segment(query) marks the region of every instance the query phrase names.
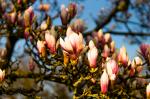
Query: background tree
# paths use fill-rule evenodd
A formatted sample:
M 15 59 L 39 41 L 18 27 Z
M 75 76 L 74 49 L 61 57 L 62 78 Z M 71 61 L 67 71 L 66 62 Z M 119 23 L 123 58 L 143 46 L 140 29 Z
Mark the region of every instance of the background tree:
M 147 43 L 140 46 L 139 57 L 135 57 L 132 62 L 128 57 L 125 47 L 122 47 L 118 53 L 115 47 L 115 43 L 112 39 L 110 34 L 117 35 L 127 36 L 130 43 L 136 43 L 141 44 L 143 39 L 150 37 L 149 28 L 149 0 L 114 0 L 104 1 L 110 3 L 110 8 L 104 9 L 100 9 L 100 13 L 97 18 L 92 18 L 96 25 L 93 29 L 89 30 L 88 27 L 82 19 L 78 19 L 82 16 L 82 12 L 84 7 L 79 4 L 85 0 L 73 1 L 65 7 L 65 5 L 59 5 L 59 1 L 55 0 L 51 1 L 33 0 L 28 1 L 26 0 L 0 0 L 0 33 L 2 42 L 0 52 L 0 77 L 1 85 L 0 90 L 2 95 L 13 95 L 19 93 L 25 96 L 35 97 L 46 96 L 46 92 L 41 93 L 46 90 L 46 86 L 50 83 L 46 81 L 54 81 L 66 85 L 73 94 L 73 98 L 90 98 L 94 97 L 98 98 L 119 97 L 145 98 L 146 96 L 145 89 L 149 82 L 150 47 Z M 17 49 L 24 49 L 23 55 L 17 52 L 16 48 L 16 44 L 25 38 L 25 44 L 23 48 L 19 45 Z M 48 97 L 64 98 L 66 92 L 59 94 L 54 93 Z M 53 22 L 58 19 L 61 19 L 61 25 L 55 25 Z M 64 91 L 64 85 L 59 89 Z M 59 91 L 57 87 L 55 91 Z M 125 29 L 120 29 L 121 26 Z

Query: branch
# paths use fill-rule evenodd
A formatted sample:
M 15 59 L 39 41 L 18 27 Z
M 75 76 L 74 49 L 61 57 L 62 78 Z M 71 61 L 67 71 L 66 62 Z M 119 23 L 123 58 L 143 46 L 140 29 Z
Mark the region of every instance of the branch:
M 143 36 L 141 37 L 146 36 L 150 36 L 150 33 L 138 32 L 124 32 L 120 31 L 122 32 L 118 31 L 106 31 L 103 33 L 109 33 L 113 35 L 126 36 Z M 91 35 L 92 32 L 88 32 L 85 34 L 83 34 L 84 36 Z

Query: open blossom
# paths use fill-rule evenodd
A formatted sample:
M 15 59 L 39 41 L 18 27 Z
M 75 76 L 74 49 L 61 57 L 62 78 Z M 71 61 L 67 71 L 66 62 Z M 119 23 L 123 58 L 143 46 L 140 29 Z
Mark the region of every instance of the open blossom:
M 67 52 L 70 58 L 74 60 L 75 58 L 76 60 L 82 50 L 84 46 L 83 39 L 83 37 L 81 33 L 78 34 L 72 31 L 70 27 L 69 27 L 67 31 L 71 31 L 68 33 L 67 34 L 67 35 L 64 40 L 60 37 L 60 44 L 63 49 L 63 50 Z
M 124 46 L 120 48 L 120 51 L 118 55 L 118 61 L 124 65 L 125 66 L 129 65 L 128 64 L 129 59 L 126 51 L 126 48 Z
M 148 99 L 150 98 L 150 83 L 149 83 L 146 88 L 146 92 L 147 98 Z
M 108 77 L 108 73 L 107 75 L 106 71 L 105 69 L 100 79 L 101 92 L 104 94 L 107 92 L 108 88 L 109 81 Z
M 56 53 L 56 40 L 54 36 L 48 32 L 46 32 L 45 35 L 45 40 L 47 45 L 49 49 L 52 54 Z
M 110 77 L 113 73 L 114 74 L 116 75 L 118 73 L 119 69 L 118 65 L 116 61 L 112 59 L 109 59 L 106 64 L 107 72 Z
M 42 56 L 45 56 L 46 51 L 45 50 L 45 41 L 42 41 L 38 40 L 37 43 L 37 48 L 40 54 L 42 54 Z
M 1 70 L 0 68 L 0 82 L 2 82 L 5 76 L 5 70 Z
M 98 50 L 95 46 L 92 40 L 89 42 L 89 47 L 90 49 L 87 54 L 88 56 L 88 60 L 91 68 L 96 68 L 96 63 L 98 55 Z

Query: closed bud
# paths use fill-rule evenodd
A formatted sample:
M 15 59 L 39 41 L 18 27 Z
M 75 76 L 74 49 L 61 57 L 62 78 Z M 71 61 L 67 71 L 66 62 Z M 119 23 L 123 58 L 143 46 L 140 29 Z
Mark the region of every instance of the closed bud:
M 0 68 L 0 81 L 1 83 L 4 79 L 5 75 L 5 70 L 1 70 Z
M 46 30 L 48 26 L 47 22 L 45 21 L 43 21 L 40 26 L 41 30 Z
M 81 34 L 85 29 L 85 25 L 83 20 L 79 19 L 75 20 L 75 21 L 71 26 L 74 31 L 78 33 L 80 32 Z
M 24 24 L 26 27 L 31 25 L 33 20 L 34 15 L 33 8 L 31 5 L 29 8 L 25 10 L 24 14 L 23 18 L 24 16 L 24 21 L 25 23 Z
M 112 40 L 111 35 L 108 33 L 107 32 L 104 36 L 105 43 L 110 43 Z
M 146 91 L 147 99 L 150 99 L 150 83 L 149 83 L 146 88 Z
M 63 25 L 67 25 L 68 21 L 68 10 L 69 9 L 65 8 L 65 5 L 61 5 L 61 12 L 60 13 L 61 21 Z
M 115 52 L 115 42 L 113 40 L 110 44 L 110 48 L 112 53 Z
M 107 90 L 108 92 L 108 87 L 109 81 L 108 76 L 106 72 L 106 71 L 105 69 L 100 79 L 100 83 L 101 91 L 103 94 L 106 94 Z
M 120 48 L 120 51 L 118 55 L 118 61 L 126 67 L 128 64 L 129 59 L 126 51 L 126 48 L 124 46 Z
M 116 61 L 112 59 L 109 59 L 106 64 L 107 72 L 110 77 L 113 73 L 114 74 L 116 75 L 118 73 L 119 69 L 118 65 Z
M 75 3 L 70 3 L 68 6 L 69 18 L 70 19 L 74 18 L 77 12 L 77 7 Z
M 103 32 L 101 28 L 98 32 L 98 40 L 101 41 L 103 40 Z
M 50 9 L 50 5 L 48 4 L 40 4 L 39 9 L 40 10 L 44 11 L 48 11 Z
M 37 48 L 39 52 L 42 56 L 43 58 L 46 54 L 45 43 L 45 41 L 42 41 L 38 40 L 37 43 Z
M 56 53 L 56 40 L 54 36 L 47 31 L 45 34 L 45 40 L 48 47 L 51 53 L 54 54 Z
M 134 68 L 136 68 L 138 66 L 142 66 L 142 59 L 139 57 L 135 57 L 132 62 L 131 66 Z
M 141 44 L 140 47 L 140 51 L 143 57 L 147 58 L 148 52 L 148 48 L 150 48 L 150 44 Z
M 102 54 L 103 57 L 105 58 L 109 57 L 110 53 L 110 50 L 107 44 L 105 44 L 104 47 Z
M 93 42 L 94 41 L 90 41 L 89 45 L 90 49 L 87 54 L 88 55 L 88 59 L 90 67 L 92 68 L 96 68 L 97 59 L 98 55 L 98 50 L 95 46 Z

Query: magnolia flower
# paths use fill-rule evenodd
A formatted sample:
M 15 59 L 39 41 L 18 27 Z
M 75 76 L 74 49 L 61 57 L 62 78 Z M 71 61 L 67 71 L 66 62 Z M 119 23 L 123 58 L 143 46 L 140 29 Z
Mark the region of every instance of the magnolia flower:
M 68 21 L 68 8 L 65 7 L 65 5 L 61 5 L 61 10 L 60 14 L 61 20 L 63 25 L 67 25 Z
M 150 83 L 149 83 L 146 88 L 146 92 L 147 98 L 148 99 L 150 98 Z
M 77 7 L 75 3 L 70 3 L 68 6 L 69 18 L 70 19 L 74 18 L 75 14 L 76 16 L 77 11 Z
M 5 76 L 5 70 L 1 70 L 0 68 L 0 82 L 2 82 Z
M 41 30 L 46 30 L 48 26 L 47 22 L 45 21 L 43 21 L 40 26 Z
M 72 28 L 75 32 L 80 33 L 78 32 L 83 32 L 85 29 L 85 25 L 84 21 L 80 19 L 76 19 L 74 23 L 72 24 L 71 25 Z
M 124 46 L 120 48 L 120 51 L 118 55 L 118 61 L 120 62 L 125 66 L 129 65 L 128 64 L 129 59 L 126 51 L 126 48 Z
M 40 4 L 39 9 L 39 10 L 48 11 L 50 9 L 50 5 L 48 4 Z
M 89 42 L 89 47 L 90 49 L 87 54 L 88 56 L 88 60 L 91 68 L 96 68 L 96 63 L 98 55 L 98 50 L 95 46 L 92 40 Z
M 131 66 L 134 68 L 138 67 L 136 66 L 141 66 L 142 64 L 142 59 L 139 57 L 135 57 L 132 62 Z
M 24 24 L 26 27 L 32 24 L 33 19 L 34 15 L 33 8 L 31 5 L 29 8 L 25 10 L 24 15 Z
M 97 34 L 99 42 L 100 41 L 104 40 L 103 39 L 103 33 L 102 29 L 100 29 Z
M 105 69 L 102 75 L 100 81 L 101 91 L 104 95 L 107 91 L 108 89 L 109 80 L 108 77 L 108 73 L 107 75 L 106 71 Z
M 148 52 L 148 48 L 150 48 L 150 45 L 148 44 L 141 44 L 140 47 L 140 51 L 143 56 L 143 57 L 147 57 Z
M 108 43 L 112 41 L 111 35 L 108 33 L 107 32 L 104 36 L 105 43 Z
M 106 64 L 107 72 L 110 77 L 112 74 L 117 74 L 119 70 L 118 65 L 115 60 L 111 59 L 110 58 Z
M 45 41 L 42 41 L 38 40 L 37 43 L 37 48 L 40 54 L 42 54 L 42 56 L 45 56 L 46 51 L 45 48 Z
M 49 49 L 52 54 L 56 53 L 56 40 L 54 36 L 48 32 L 46 32 L 45 35 L 45 40 L 47 45 Z
M 104 47 L 102 54 L 103 57 L 106 58 L 110 55 L 110 50 L 107 44 L 105 44 Z
M 78 57 L 84 46 L 83 41 L 83 37 L 81 33 L 78 34 L 72 31 L 72 30 L 66 30 L 71 32 L 69 33 L 68 33 L 64 40 L 60 37 L 60 44 L 64 51 L 66 51 L 69 55 L 71 59 L 76 59 Z M 70 29 L 72 28 L 67 28 Z
M 110 44 L 110 48 L 111 52 L 114 52 L 115 50 L 115 42 L 113 40 Z

